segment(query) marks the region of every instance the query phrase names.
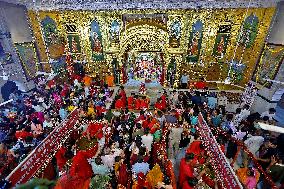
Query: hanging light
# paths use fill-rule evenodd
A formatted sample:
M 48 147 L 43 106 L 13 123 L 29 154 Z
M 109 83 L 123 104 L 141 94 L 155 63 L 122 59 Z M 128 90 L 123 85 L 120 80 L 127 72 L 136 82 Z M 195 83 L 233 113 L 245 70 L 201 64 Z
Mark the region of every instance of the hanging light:
M 231 80 L 230 76 L 232 69 L 233 62 L 235 61 L 236 53 L 237 50 L 239 46 L 240 42 L 241 39 L 239 38 L 238 40 L 235 48 L 233 57 L 230 62 L 229 69 L 227 76 L 226 80 L 225 78 L 225 83 L 227 79 L 228 81 L 228 79 Z M 246 13 L 244 19 L 245 17 L 244 22 L 248 14 L 249 9 L 251 4 L 251 0 L 250 0 L 246 10 Z M 247 40 L 246 39 L 244 46 L 244 47 L 241 58 L 239 63 L 241 64 L 241 61 L 243 57 L 246 46 L 246 44 Z M 240 35 L 243 35 L 243 31 L 244 25 L 243 23 L 241 27 Z

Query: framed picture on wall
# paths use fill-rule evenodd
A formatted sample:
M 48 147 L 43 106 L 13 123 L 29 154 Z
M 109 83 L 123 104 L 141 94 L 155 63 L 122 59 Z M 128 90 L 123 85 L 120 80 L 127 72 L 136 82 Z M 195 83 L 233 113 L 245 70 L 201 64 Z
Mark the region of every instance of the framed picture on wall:
M 15 43 L 15 47 L 17 52 L 25 74 L 27 81 L 29 81 L 35 77 L 36 76 L 36 72 L 39 70 L 38 67 L 38 59 L 35 46 L 33 42 L 25 42 L 23 43 Z
M 268 43 L 269 44 L 265 44 L 265 45 L 262 52 L 253 75 L 252 80 L 261 85 L 265 87 L 270 88 L 272 84 L 273 83 L 266 80 L 267 79 L 274 80 L 278 72 L 284 57 L 284 45 Z
M 220 60 L 223 60 L 226 54 L 228 44 L 229 44 L 231 34 L 231 30 L 232 26 L 231 23 L 223 23 L 223 24 L 219 26 L 219 27 L 215 41 L 214 47 L 213 50 L 213 55 Z
M 68 42 L 69 46 L 69 49 L 71 53 L 76 54 L 81 53 L 80 37 L 79 36 L 77 33 L 71 33 L 73 34 L 68 34 L 67 37 Z

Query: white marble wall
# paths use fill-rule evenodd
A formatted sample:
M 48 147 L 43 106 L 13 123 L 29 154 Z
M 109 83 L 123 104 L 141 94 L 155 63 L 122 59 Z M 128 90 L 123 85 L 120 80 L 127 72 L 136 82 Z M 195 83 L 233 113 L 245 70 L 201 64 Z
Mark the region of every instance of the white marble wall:
M 32 41 L 32 35 L 27 21 L 26 14 L 26 9 L 24 6 L 20 6 L 2 2 L 0 2 L 0 29 L 1 33 L 11 32 L 11 38 L 7 38 L 6 36 L 2 36 L 1 43 L 3 47 L 5 52 L 11 52 L 14 63 L 6 65 L 0 68 L 0 75 L 3 75 L 3 71 L 10 75 L 9 80 L 20 82 L 25 87 L 26 91 L 31 90 L 34 86 L 33 81 L 27 82 L 20 62 L 14 46 L 14 43 L 28 42 Z M 0 77 L 0 88 L 7 82 Z M 2 101 L 2 97 L 0 94 L 0 101 Z
M 268 35 L 267 42 L 276 44 L 280 44 L 284 45 L 284 3 L 283 1 L 279 3 L 278 2 L 277 10 L 274 18 L 272 22 L 270 33 Z M 257 97 L 252 107 L 252 111 L 255 112 L 261 112 L 265 111 L 270 108 L 276 106 L 276 103 L 270 103 L 266 101 L 259 97 Z M 281 88 L 284 88 L 284 84 L 273 84 L 271 88 L 264 88 L 258 91 L 258 93 L 269 100 L 272 100 L 272 97 L 275 92 L 276 91 Z M 283 62 L 275 79 L 276 80 L 280 81 L 284 81 L 284 62 Z

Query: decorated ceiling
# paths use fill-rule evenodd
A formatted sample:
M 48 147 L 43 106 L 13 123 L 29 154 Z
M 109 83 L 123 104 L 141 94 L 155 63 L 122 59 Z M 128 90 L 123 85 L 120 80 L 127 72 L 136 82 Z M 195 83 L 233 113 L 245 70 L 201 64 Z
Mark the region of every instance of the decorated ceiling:
M 252 7 L 271 7 L 277 5 L 275 4 L 281 0 L 12 0 L 3 0 L 7 2 L 24 5 L 29 9 L 42 10 L 98 10 L 106 9 L 107 10 L 135 9 L 174 9 L 203 8 L 245 8 L 249 6 Z

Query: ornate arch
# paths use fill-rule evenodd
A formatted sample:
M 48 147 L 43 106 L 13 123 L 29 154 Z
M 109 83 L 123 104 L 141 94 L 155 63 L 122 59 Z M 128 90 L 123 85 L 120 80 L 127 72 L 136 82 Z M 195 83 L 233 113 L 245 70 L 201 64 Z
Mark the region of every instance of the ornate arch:
M 126 30 L 121 36 L 121 41 L 120 46 L 119 57 L 122 57 L 124 53 L 131 49 L 129 48 L 140 50 L 157 51 L 157 50 L 162 52 L 166 55 L 168 55 L 168 50 L 167 52 L 168 45 L 167 45 L 169 37 L 167 32 L 164 30 L 155 26 L 146 24 L 142 24 L 144 25 L 140 25 L 134 26 Z

